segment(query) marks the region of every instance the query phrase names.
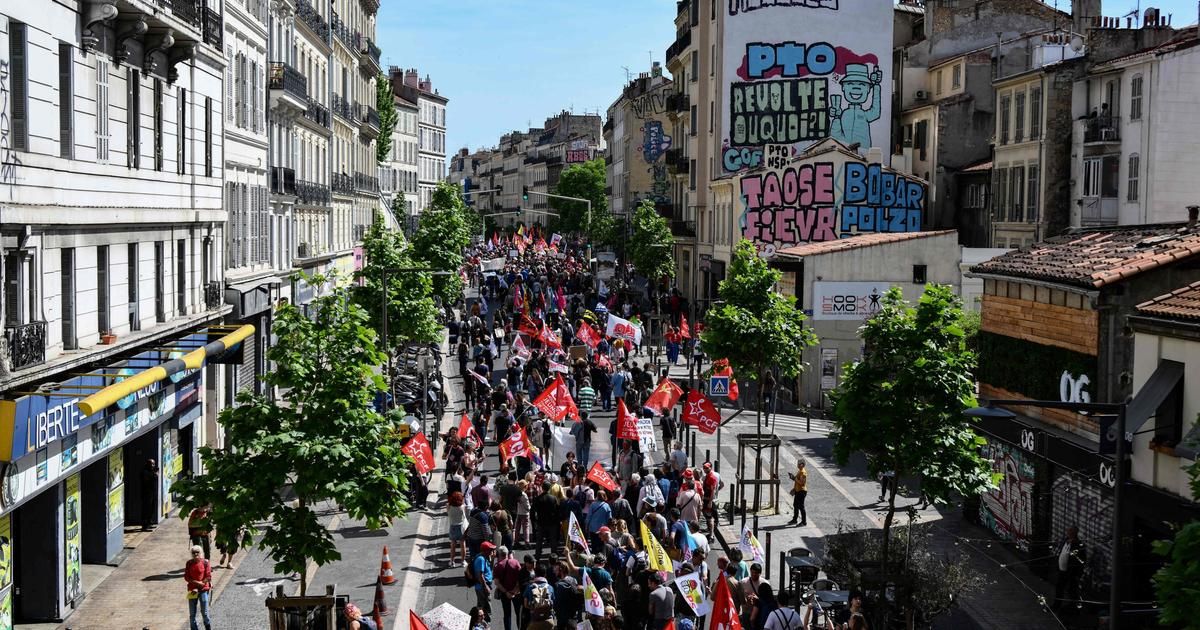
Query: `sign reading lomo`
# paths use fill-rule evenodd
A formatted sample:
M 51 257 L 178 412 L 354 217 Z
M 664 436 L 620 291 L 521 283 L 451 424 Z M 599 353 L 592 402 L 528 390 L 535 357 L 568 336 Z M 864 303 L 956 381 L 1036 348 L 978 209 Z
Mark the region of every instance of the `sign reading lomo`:
M 814 282 L 812 300 L 814 320 L 835 320 L 858 321 L 870 318 L 881 309 L 883 296 L 892 285 L 885 282 Z

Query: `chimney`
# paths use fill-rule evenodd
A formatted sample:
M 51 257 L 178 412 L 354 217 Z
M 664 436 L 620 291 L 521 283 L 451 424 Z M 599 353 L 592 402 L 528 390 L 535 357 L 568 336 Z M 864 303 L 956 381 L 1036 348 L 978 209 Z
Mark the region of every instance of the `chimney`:
M 1195 228 L 1198 220 L 1198 215 L 1200 215 L 1200 205 L 1191 205 L 1187 207 L 1188 213 L 1188 217 L 1187 228 L 1190 230 Z
M 404 78 L 404 85 L 410 87 L 417 88 L 419 83 L 419 76 L 416 69 L 409 69 L 405 71 Z
M 432 87 L 431 81 L 428 75 L 424 79 L 419 82 L 419 90 L 426 92 L 430 92 Z

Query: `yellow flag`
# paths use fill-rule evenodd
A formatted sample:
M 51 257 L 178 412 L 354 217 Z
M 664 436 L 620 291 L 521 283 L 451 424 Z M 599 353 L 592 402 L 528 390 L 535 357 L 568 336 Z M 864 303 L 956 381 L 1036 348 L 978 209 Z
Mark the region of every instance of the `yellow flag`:
M 664 548 L 648 529 L 644 522 L 640 522 L 642 543 L 648 557 L 648 562 L 651 569 L 658 571 L 674 572 L 672 561 Z

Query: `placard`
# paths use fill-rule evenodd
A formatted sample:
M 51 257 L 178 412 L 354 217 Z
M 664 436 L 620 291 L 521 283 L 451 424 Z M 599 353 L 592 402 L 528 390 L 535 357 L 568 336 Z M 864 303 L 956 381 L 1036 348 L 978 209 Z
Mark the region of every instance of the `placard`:
M 822 348 L 820 369 L 821 379 L 821 387 L 822 391 L 835 389 L 837 385 L 837 364 L 838 352 L 837 348 Z
M 67 602 L 73 602 L 82 597 L 83 592 L 82 587 L 81 566 L 82 562 L 81 551 L 81 515 L 82 509 L 80 487 L 80 476 L 76 474 L 67 478 L 65 482 L 65 522 L 64 555 L 65 568 L 64 573 L 64 594 Z

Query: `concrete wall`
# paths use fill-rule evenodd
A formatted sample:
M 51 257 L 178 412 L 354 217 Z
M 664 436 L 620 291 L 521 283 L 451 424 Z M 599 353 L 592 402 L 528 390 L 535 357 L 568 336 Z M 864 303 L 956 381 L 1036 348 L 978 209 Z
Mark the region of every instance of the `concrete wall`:
M 1133 377 L 1134 391 L 1138 391 L 1154 372 L 1160 360 L 1170 360 L 1185 364 L 1182 410 L 1182 435 L 1186 436 L 1195 424 L 1200 413 L 1200 388 L 1186 386 L 1194 382 L 1200 372 L 1200 338 L 1186 338 L 1162 335 L 1138 331 L 1134 336 Z M 1150 450 L 1149 446 L 1155 432 L 1148 430 L 1155 426 L 1156 418 L 1151 418 L 1139 434 L 1135 434 L 1132 451 L 1131 473 L 1134 480 L 1171 492 L 1182 497 L 1191 497 L 1189 480 L 1183 468 L 1188 462 L 1177 457 Z
M 1055 11 L 1052 7 L 1037 0 L 983 0 L 975 2 L 934 2 L 926 4 L 926 26 L 929 37 L 931 58 L 936 60 L 963 53 L 997 41 L 997 33 L 1001 33 L 1001 39 L 1007 40 L 1037 29 L 1049 26 L 1056 18 Z M 1069 17 L 1060 14 L 1056 17 L 1065 27 L 1069 21 Z

